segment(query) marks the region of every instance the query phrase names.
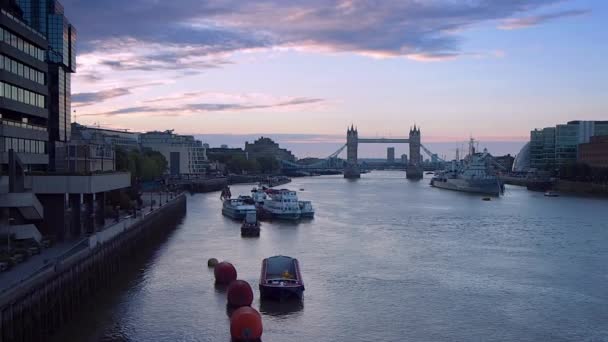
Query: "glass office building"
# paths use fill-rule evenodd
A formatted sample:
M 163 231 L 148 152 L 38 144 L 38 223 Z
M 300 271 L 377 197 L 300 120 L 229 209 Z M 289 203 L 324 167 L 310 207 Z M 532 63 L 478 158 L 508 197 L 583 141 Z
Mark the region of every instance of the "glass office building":
M 54 150 L 70 140 L 71 131 L 71 73 L 76 72 L 76 31 L 65 16 L 63 6 L 57 0 L 16 0 L 22 10 L 24 20 L 30 27 L 46 37 L 48 44 L 45 59 L 48 64 L 48 91 L 49 97 L 47 103 L 49 114 L 49 135 L 52 147 L 50 148 L 51 168 L 54 164 Z
M 579 145 L 585 143 L 589 142 L 591 137 L 595 136 L 608 135 L 608 121 L 578 121 L 571 121 L 565 124 L 560 124 L 555 127 L 548 127 L 541 130 L 537 129 L 531 131 L 530 138 L 530 167 L 541 170 L 549 170 L 574 163 L 579 159 Z
M 49 98 L 48 65 L 45 60 L 48 43 L 45 36 L 28 25 L 23 16 L 23 11 L 15 1 L 5 1 L 0 4 L 0 161 L 1 168 L 6 170 L 8 163 L 8 151 L 15 151 L 26 170 L 47 170 L 49 162 L 49 127 L 51 116 L 49 109 Z

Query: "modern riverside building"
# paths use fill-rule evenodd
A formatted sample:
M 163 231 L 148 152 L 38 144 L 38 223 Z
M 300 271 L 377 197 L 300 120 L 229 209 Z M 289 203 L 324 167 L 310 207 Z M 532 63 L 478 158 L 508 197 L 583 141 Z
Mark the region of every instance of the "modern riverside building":
M 98 127 L 85 126 L 77 123 L 72 123 L 72 140 L 77 139 L 89 141 L 96 141 L 96 144 L 102 140 L 106 144 L 112 145 L 116 148 L 121 148 L 127 150 L 137 150 L 140 148 L 139 141 L 139 137 L 140 133 L 132 132 L 126 130 L 110 129 Z
M 49 135 L 48 128 L 50 120 L 50 115 L 47 103 L 49 95 L 48 82 L 48 66 L 45 60 L 47 41 L 44 36 L 27 26 L 22 19 L 22 12 L 17 4 L 3 4 L 0 15 L 0 143 L 1 149 L 0 160 L 4 173 L 7 171 L 8 159 L 8 151 L 12 149 L 16 152 L 26 170 L 38 171 L 47 169 L 49 161 Z
M 551 169 L 555 167 L 555 132 L 557 130 L 553 127 L 549 127 L 540 130 L 538 129 L 531 131 L 530 140 L 530 168 L 539 169 Z
M 70 140 L 71 120 L 71 73 L 76 72 L 76 53 L 75 49 L 76 39 L 76 31 L 65 16 L 63 7 L 57 0 L 16 0 L 22 10 L 24 22 L 47 38 L 46 60 L 48 64 L 48 95 L 46 103 L 49 113 L 49 130 L 50 146 L 49 151 L 50 161 L 49 168 L 54 171 L 57 162 L 62 163 L 61 158 L 55 158 L 55 148 L 60 148 Z
M 44 236 L 59 240 L 78 237 L 104 227 L 105 217 L 105 193 L 130 186 L 130 175 L 126 173 L 102 174 L 90 164 L 81 168 L 74 153 L 74 168 L 69 169 L 70 163 L 66 158 L 71 134 L 70 97 L 70 74 L 75 71 L 75 43 L 76 31 L 64 16 L 62 6 L 55 0 L 0 0 L 0 235 L 9 240 L 14 236 L 22 236 L 24 232 L 31 232 L 34 239 Z
M 598 135 L 590 137 L 590 142 L 581 144 L 579 146 L 579 162 L 584 163 L 592 167 L 608 168 L 608 135 Z
M 579 156 L 579 145 L 585 143 L 589 142 L 591 137 L 599 135 L 608 135 L 608 121 L 571 121 L 565 124 L 560 124 L 555 127 L 549 127 L 541 130 L 537 129 L 531 131 L 530 140 L 530 167 L 534 169 L 545 170 L 549 170 L 553 169 L 576 162 Z
M 188 175 L 201 175 L 206 173 L 206 170 L 209 166 L 206 150 L 201 141 L 195 140 L 193 136 L 189 135 L 182 135 L 174 134 L 172 129 L 162 132 L 156 131 L 143 133 L 139 136 L 141 147 L 160 152 L 165 158 L 169 165 L 169 172 L 171 176 Z

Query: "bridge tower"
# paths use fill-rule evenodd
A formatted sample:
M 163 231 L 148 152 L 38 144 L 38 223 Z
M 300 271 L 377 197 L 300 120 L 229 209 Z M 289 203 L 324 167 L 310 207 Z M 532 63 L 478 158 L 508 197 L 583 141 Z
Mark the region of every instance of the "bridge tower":
M 358 131 L 351 124 L 351 128 L 347 129 L 347 162 L 344 171 L 344 177 L 349 179 L 360 178 L 360 170 L 358 164 Z
M 406 177 L 409 179 L 419 179 L 423 178 L 423 173 L 421 153 L 420 151 L 421 147 L 421 137 L 420 128 L 417 128 L 415 124 L 413 129 L 410 129 L 409 136 L 409 149 L 410 153 L 408 165 L 406 171 Z

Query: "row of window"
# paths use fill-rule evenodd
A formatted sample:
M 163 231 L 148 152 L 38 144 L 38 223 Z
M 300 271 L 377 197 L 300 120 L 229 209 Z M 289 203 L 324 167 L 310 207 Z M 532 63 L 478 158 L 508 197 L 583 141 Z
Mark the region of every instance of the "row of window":
M 7 152 L 12 149 L 16 152 L 25 153 L 42 154 L 46 154 L 46 147 L 47 143 L 44 141 L 26 139 L 9 137 L 4 137 L 4 151 Z
M 3 97 L 11 99 L 15 101 L 42 108 L 45 108 L 45 96 L 7 83 L 0 82 L 0 97 Z
M 0 124 L 4 125 L 17 127 L 36 130 L 41 131 L 45 131 L 48 129 L 44 126 L 42 126 L 30 124 L 26 122 L 22 122 L 4 119 L 0 118 Z
M 27 54 L 41 61 L 45 61 L 45 51 L 24 40 L 23 39 L 4 28 L 0 27 L 0 41 L 4 41 L 5 43 L 10 45 Z
M 45 84 L 45 77 L 44 73 L 37 70 L 21 63 L 4 55 L 0 55 L 0 68 L 25 78 L 43 85 Z
M 3 9 L 1 10 L 2 14 L 3 14 L 7 16 L 19 24 L 23 27 L 35 34 L 44 39 L 46 39 L 46 37 L 39 32 L 35 30 L 27 24 L 14 16 Z M 23 4 L 20 4 L 20 6 L 23 6 Z

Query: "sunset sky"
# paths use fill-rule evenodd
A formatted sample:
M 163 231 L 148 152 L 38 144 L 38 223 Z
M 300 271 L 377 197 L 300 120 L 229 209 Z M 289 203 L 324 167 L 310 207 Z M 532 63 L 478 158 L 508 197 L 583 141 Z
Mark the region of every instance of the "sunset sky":
M 78 30 L 78 71 L 73 77 L 73 106 L 76 122 L 137 130 L 172 129 L 185 134 L 253 134 L 262 133 L 343 135 L 347 125 L 356 124 L 362 136 L 404 136 L 414 123 L 423 127 L 423 141 L 461 141 L 471 135 L 490 141 L 525 141 L 530 129 L 575 119 L 608 119 L 608 72 L 606 66 L 608 5 L 606 1 L 548 0 L 407 0 L 399 1 L 331 0 L 257 1 L 146 0 L 118 1 L 63 0 L 67 15 Z

